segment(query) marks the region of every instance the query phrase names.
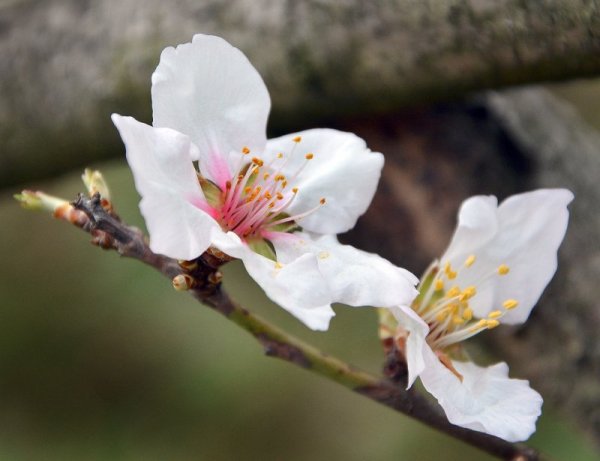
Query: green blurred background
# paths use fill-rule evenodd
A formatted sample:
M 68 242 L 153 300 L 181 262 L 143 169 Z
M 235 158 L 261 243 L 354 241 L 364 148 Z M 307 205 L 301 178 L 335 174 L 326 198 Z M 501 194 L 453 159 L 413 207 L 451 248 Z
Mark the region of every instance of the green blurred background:
M 23 211 L 12 198 L 13 191 L 3 191 L 0 200 L 2 222 L 0 290 L 0 460 L 230 460 L 234 459 L 287 460 L 485 460 L 485 455 L 306 371 L 263 356 L 260 346 L 247 334 L 184 294 L 173 291 L 169 281 L 145 266 L 91 246 L 87 234 L 47 216 Z M 225 286 L 248 307 L 325 350 L 377 374 L 383 357 L 376 336 L 376 318 L 374 310 L 337 307 L 331 330 L 327 334 L 310 332 L 287 314 L 269 302 L 236 262 L 225 267 Z M 557 459 L 579 461 L 596 459 L 590 445 L 547 406 L 531 443 Z M 99 165 L 109 182 L 118 212 L 127 222 L 143 227 L 131 175 L 123 160 Z M 582 112 L 593 124 L 600 125 L 592 108 L 600 93 L 598 82 L 558 87 L 555 92 L 572 101 L 585 101 Z M 83 189 L 77 172 L 49 182 L 28 185 L 69 199 Z

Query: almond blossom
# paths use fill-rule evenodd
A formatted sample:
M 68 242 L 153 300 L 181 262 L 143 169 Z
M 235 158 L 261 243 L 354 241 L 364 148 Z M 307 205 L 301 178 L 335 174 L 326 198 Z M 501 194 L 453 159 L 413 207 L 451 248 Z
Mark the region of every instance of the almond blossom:
M 400 305 L 391 310 L 399 325 L 394 336 L 396 345 L 404 354 L 407 361 L 410 387 L 418 376 L 427 391 L 437 399 L 451 423 L 497 436 L 512 442 L 526 440 L 535 430 L 535 423 L 541 412 L 542 397 L 530 387 L 528 381 L 508 378 L 508 365 L 501 363 L 488 367 L 475 365 L 461 346 L 462 341 L 503 323 L 512 325 L 524 323 L 557 268 L 557 251 L 566 231 L 568 219 L 567 206 L 574 197 L 570 191 L 562 189 L 543 189 L 510 197 L 499 205 L 493 196 L 473 196 L 462 204 L 458 217 L 458 225 L 450 244 L 443 256 L 431 265 L 421 279 L 418 297 L 409 305 Z
M 150 236 L 150 247 L 155 252 L 183 260 L 195 259 L 212 246 L 232 257 L 241 259 L 248 272 L 272 300 L 294 315 L 312 329 L 325 330 L 334 314 L 330 303 L 338 302 L 354 306 L 367 305 L 391 306 L 399 301 L 409 304 L 416 294 L 414 276 L 379 257 L 339 243 L 334 235 L 349 230 L 368 207 L 375 192 L 383 163 L 383 155 L 370 151 L 363 140 L 352 134 L 330 129 L 314 129 L 266 140 L 266 123 L 270 108 L 270 98 L 261 77 L 243 54 L 224 40 L 215 36 L 195 35 L 192 42 L 165 49 L 152 79 L 153 126 L 114 113 L 112 118 L 124 142 L 137 189 L 142 197 L 140 205 Z

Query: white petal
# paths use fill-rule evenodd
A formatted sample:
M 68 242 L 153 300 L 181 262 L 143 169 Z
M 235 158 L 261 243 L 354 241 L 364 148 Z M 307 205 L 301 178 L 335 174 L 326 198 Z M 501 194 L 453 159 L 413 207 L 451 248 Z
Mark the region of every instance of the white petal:
M 466 362 L 453 361 L 453 366 L 464 377 L 462 381 L 439 361 L 431 349 L 427 348 L 424 355 L 426 367 L 421 374 L 421 379 L 425 388 L 436 398 L 444 410 L 450 422 L 456 425 L 497 436 L 511 442 L 526 440 L 535 430 L 535 423 L 541 413 L 542 397 L 530 387 L 528 381 L 508 378 L 508 365 L 501 363 L 485 368 Z
M 239 151 L 246 146 L 253 151 L 262 152 L 266 142 L 266 124 L 270 106 L 270 98 L 261 77 L 242 52 L 219 37 L 203 35 L 195 35 L 191 43 L 167 48 L 162 52 L 160 62 L 152 77 L 152 98 L 154 126 L 172 128 L 189 135 L 199 149 L 199 160 L 209 166 L 202 172 L 222 187 L 222 164 L 212 167 L 220 159 L 227 159 L 231 151 Z
M 212 240 L 215 246 L 229 255 L 241 259 L 248 273 L 261 287 L 269 298 L 296 317 L 313 330 L 327 330 L 331 318 L 336 314 L 331 307 L 332 296 L 327 284 L 319 270 L 316 255 L 309 253 L 303 254 L 296 258 L 283 264 L 277 264 L 273 261 L 254 252 L 233 233 L 229 232 L 225 235 L 221 235 Z
M 502 318 L 502 322 L 511 324 L 524 322 L 556 270 L 557 264 L 557 250 L 565 235 L 568 219 L 567 206 L 573 198 L 572 192 L 562 189 L 543 189 L 512 196 L 502 203 L 495 212 L 495 216 L 486 218 L 495 224 L 489 228 L 497 227 L 494 235 L 482 245 L 480 240 L 474 239 L 474 243 L 470 248 L 467 242 L 461 246 L 461 251 L 443 257 L 442 264 L 449 259 L 459 272 L 455 283 L 462 287 L 475 285 L 478 293 L 470 302 L 476 316 L 483 317 L 493 310 L 502 309 L 503 302 L 508 299 L 516 299 L 519 303 L 518 307 L 510 311 Z M 470 253 L 476 256 L 476 262 L 469 268 L 459 268 Z M 511 269 L 507 275 L 499 276 L 497 270 L 503 263 Z
M 291 186 L 297 186 L 299 190 L 298 195 L 289 210 L 289 214 L 298 214 L 318 206 L 321 198 L 326 198 L 326 204 L 318 210 L 298 222 L 306 230 L 323 234 L 335 234 L 347 231 L 354 226 L 358 217 L 366 211 L 376 190 L 384 160 L 382 154 L 369 151 L 365 141 L 353 134 L 330 129 L 314 129 L 306 131 L 288 135 L 268 141 L 264 158 L 266 163 L 281 152 L 288 161 L 283 169 L 283 173 L 288 177 Z M 315 156 L 307 162 L 304 156 L 310 152 Z M 294 175 L 305 163 L 305 167 L 294 180 Z M 297 144 L 292 140 L 298 135 L 303 139 Z M 293 149 L 293 158 L 289 159 Z
M 443 264 L 448 260 L 456 264 L 457 260 L 476 251 L 482 246 L 490 241 L 497 232 L 498 226 L 496 213 L 497 209 L 497 199 L 493 196 L 473 196 L 463 202 L 458 213 L 458 223 L 450 244 L 441 260 Z
M 407 389 L 410 388 L 416 379 L 421 373 L 425 367 L 424 354 L 424 348 L 430 348 L 426 343 L 426 337 L 429 332 L 429 327 L 416 313 L 412 308 L 402 305 L 391 307 L 391 311 L 398 322 L 408 333 L 408 337 L 406 341 L 406 348 L 405 352 L 408 370 L 408 380 Z
M 567 205 L 573 200 L 573 193 L 564 189 L 545 189 L 510 197 L 501 204 L 498 210 L 500 229 L 493 245 L 486 249 L 486 257 L 493 261 L 507 264 L 511 271 L 505 276 L 499 278 L 494 304 L 498 306 L 509 297 L 518 300 L 519 306 L 506 314 L 501 320 L 505 323 L 522 323 L 527 319 L 531 310 L 537 302 L 543 291 L 552 278 L 557 268 L 557 252 L 566 232 L 569 215 Z
M 126 146 L 127 158 L 133 173 L 136 187 L 142 198 L 140 205 L 150 236 L 150 246 L 153 251 L 180 259 L 193 259 L 209 248 L 212 230 L 219 226 L 207 213 L 210 209 L 205 200 L 198 182 L 190 155 L 194 148 L 187 136 L 167 128 L 155 128 L 139 122 L 132 118 L 113 114 L 112 118 Z
M 348 245 L 341 245 L 334 235 L 321 236 L 297 231 L 292 238 L 273 239 L 273 243 L 279 259 L 284 263 L 298 258 L 304 254 L 311 254 L 316 256 L 318 261 L 318 268 L 331 291 L 332 297 L 332 302 L 338 302 L 353 306 L 370 306 L 387 307 L 399 304 L 409 304 L 418 293 L 414 286 L 419 281 L 414 275 L 404 269 L 395 266 L 377 255 L 365 252 Z

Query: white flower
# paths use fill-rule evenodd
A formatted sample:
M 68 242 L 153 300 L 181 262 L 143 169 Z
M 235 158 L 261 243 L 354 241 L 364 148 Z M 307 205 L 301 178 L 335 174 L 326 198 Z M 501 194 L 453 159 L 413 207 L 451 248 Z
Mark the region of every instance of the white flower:
M 508 378 L 508 366 L 504 362 L 484 369 L 470 362 L 459 342 L 500 324 L 518 324 L 524 322 L 555 272 L 557 265 L 557 250 L 565 234 L 568 220 L 567 206 L 573 198 L 572 192 L 562 189 L 546 189 L 512 196 L 498 206 L 494 196 L 475 196 L 465 201 L 460 208 L 457 228 L 448 248 L 440 260 L 433 263 L 423 276 L 419 285 L 420 293 L 409 308 L 406 304 L 391 309 L 400 326 L 395 341 L 406 357 L 409 375 L 409 388 L 419 376 L 424 386 L 438 401 L 453 424 L 494 435 L 513 442 L 527 439 L 535 430 L 535 423 L 541 412 L 542 397 L 529 387 L 528 381 Z
M 352 134 L 328 129 L 313 129 L 267 141 L 265 128 L 270 106 L 270 98 L 261 77 L 242 53 L 221 38 L 196 34 L 192 42 L 164 50 L 152 80 L 153 127 L 115 114 L 111 116 L 124 141 L 137 188 L 142 197 L 140 205 L 150 236 L 150 246 L 153 251 L 184 260 L 195 259 L 212 245 L 232 257 L 241 259 L 249 273 L 273 300 L 313 329 L 326 330 L 333 314 L 332 301 L 353 305 L 393 305 L 400 299 L 409 304 L 416 294 L 414 276 L 381 258 L 338 243 L 335 234 L 349 230 L 366 210 L 374 194 L 383 164 L 383 155 L 370 151 L 363 140 Z

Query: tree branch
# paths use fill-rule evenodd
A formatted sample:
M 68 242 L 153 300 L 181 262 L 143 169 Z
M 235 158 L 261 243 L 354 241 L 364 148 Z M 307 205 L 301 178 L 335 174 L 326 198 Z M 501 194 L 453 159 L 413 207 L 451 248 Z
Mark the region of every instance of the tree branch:
M 81 2 L 77 0 L 50 0 L 43 2 L 16 0 L 0 7 L 0 90 L 0 187 L 52 175 L 101 159 L 121 155 L 122 149 L 108 115 L 118 111 L 150 122 L 149 91 L 150 74 L 156 65 L 162 47 L 187 42 L 195 32 L 219 34 L 241 48 L 264 76 L 273 98 L 272 128 L 275 132 L 292 131 L 327 118 L 395 110 L 403 106 L 458 97 L 475 90 L 527 83 L 597 75 L 600 71 L 600 5 L 591 0 L 543 0 L 532 2 L 509 0 L 448 0 L 436 2 L 336 0 L 280 1 L 233 0 L 228 2 L 185 0 L 177 2 L 177 8 L 159 0 L 108 0 L 101 2 Z
M 406 391 L 403 386 L 386 379 L 376 377 L 357 369 L 337 358 L 326 354 L 249 312 L 231 299 L 221 287 L 218 269 L 228 258 L 217 250 L 211 249 L 194 261 L 181 262 L 152 252 L 142 234 L 138 229 L 125 225 L 108 207 L 104 206 L 98 193 L 89 199 L 80 194 L 75 202 L 61 206 L 55 213 L 55 217 L 65 220 L 90 233 L 93 237 L 92 243 L 107 249 L 114 249 L 124 256 L 139 260 L 153 267 L 172 280 L 183 278 L 186 287 L 197 300 L 223 315 L 255 337 L 262 345 L 266 355 L 279 358 L 316 373 L 338 383 L 355 392 L 418 420 L 429 426 L 504 460 L 521 461 L 534 461 L 539 459 L 538 452 L 522 444 L 513 444 L 496 437 L 463 428 L 450 424 L 440 410 L 421 395 L 412 390 Z

